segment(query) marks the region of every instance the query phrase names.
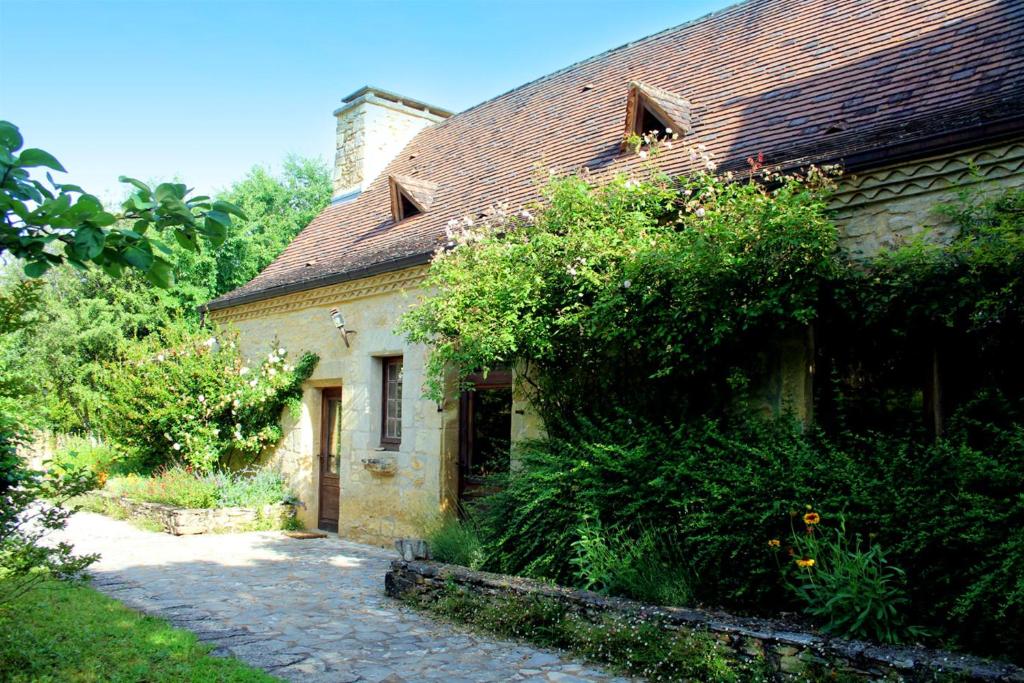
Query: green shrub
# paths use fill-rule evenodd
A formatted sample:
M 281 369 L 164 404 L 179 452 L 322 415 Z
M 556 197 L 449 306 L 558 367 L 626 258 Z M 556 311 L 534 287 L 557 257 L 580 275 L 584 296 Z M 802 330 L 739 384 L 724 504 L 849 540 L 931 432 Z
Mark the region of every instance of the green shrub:
M 794 554 L 788 586 L 805 606 L 805 612 L 821 622 L 823 631 L 844 637 L 874 640 L 887 643 L 900 643 L 923 634 L 923 630 L 905 624 L 906 610 L 909 602 L 904 588 L 905 571 L 887 562 L 886 554 L 878 543 L 870 544 L 864 549 L 862 535 L 856 534 L 852 543 L 847 534 L 845 522 L 840 516 L 838 528 L 824 530 L 818 526 L 821 517 L 815 511 L 804 514 L 805 530 L 792 533 L 791 540 Z
M 144 467 L 151 469 L 174 464 L 185 464 L 201 472 L 211 472 L 218 466 L 252 464 L 263 450 L 281 439 L 280 417 L 283 407 L 297 408 L 303 382 L 310 375 L 318 359 L 314 354 L 303 354 L 294 367 L 287 362 L 287 352 L 275 343 L 267 356 L 251 369 L 245 364 L 233 336 L 182 326 L 169 326 L 139 342 L 127 346 L 122 362 L 108 366 L 103 380 L 108 396 L 107 409 L 103 412 L 101 433 L 139 458 Z
M 576 567 L 576 575 L 583 588 L 660 605 L 683 606 L 691 603 L 692 597 L 690 586 L 691 580 L 685 567 L 685 561 L 670 549 L 676 535 L 669 530 L 643 529 L 636 538 L 623 529 L 605 529 L 598 523 L 588 520 L 576 530 L 579 538 L 573 545 L 578 555 L 569 561 Z
M 237 472 L 225 471 L 206 476 L 216 486 L 216 507 L 258 507 L 287 502 L 292 502 L 296 500 L 280 473 L 268 468 L 252 468 Z
M 655 529 L 684 558 L 695 601 L 763 615 L 803 607 L 785 589 L 769 540 L 787 537 L 789 511 L 803 510 L 806 502 L 844 516 L 849 527 L 887 549 L 886 561 L 907 571 L 905 620 L 936 632 L 938 644 L 989 653 L 1012 652 L 1012 644 L 1024 638 L 1024 498 L 1019 493 L 1024 474 L 1024 440 L 1021 429 L 989 431 L 990 451 L 972 447 L 965 431 L 951 428 L 945 439 L 929 442 L 914 434 L 832 438 L 790 420 L 737 419 L 724 421 L 706 419 L 672 429 L 627 420 L 584 426 L 565 438 L 552 437 L 523 445 L 516 454 L 521 463 L 476 513 L 487 559 L 485 569 L 583 586 L 589 579 L 572 560 L 578 557 L 581 529 L 591 520 L 606 529 Z
M 78 468 L 83 468 L 96 475 L 103 482 L 109 476 L 127 472 L 131 469 L 131 465 L 122 453 L 118 452 L 113 446 L 102 441 L 87 437 L 73 435 L 68 437 L 61 447 L 53 456 L 52 465 L 60 471 L 64 472 Z
M 281 475 L 270 469 L 252 469 L 239 472 L 226 471 L 210 474 L 199 474 L 187 468 L 178 466 L 163 469 L 150 476 L 130 475 L 109 480 L 107 488 L 113 492 L 141 502 L 153 502 L 187 508 L 254 507 L 295 501 L 295 496 L 288 488 Z
M 483 548 L 477 529 L 471 519 L 460 519 L 454 514 L 443 514 L 427 523 L 425 530 L 425 536 L 433 559 L 440 562 L 464 566 L 478 570 L 484 563 Z

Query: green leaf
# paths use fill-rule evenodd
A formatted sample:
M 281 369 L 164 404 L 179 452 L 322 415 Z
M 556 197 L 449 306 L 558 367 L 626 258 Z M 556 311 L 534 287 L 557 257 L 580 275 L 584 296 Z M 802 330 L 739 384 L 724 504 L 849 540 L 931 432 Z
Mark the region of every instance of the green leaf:
M 161 258 L 158 257 L 154 259 L 150 268 L 146 274 L 147 279 L 155 285 L 165 289 L 170 288 L 174 283 L 174 279 L 173 270 L 171 264 Z
M 40 277 L 48 271 L 50 267 L 49 263 L 45 261 L 36 261 L 25 264 L 24 271 L 27 277 L 36 278 Z
M 55 157 L 41 149 L 29 148 L 21 152 L 18 161 L 18 166 L 25 168 L 42 166 L 66 173 L 66 170 Z
M 23 143 L 23 139 L 17 126 L 7 121 L 0 121 L 0 147 L 10 152 L 20 149 Z
M 129 247 L 124 251 L 123 256 L 124 260 L 129 264 L 141 270 L 146 271 L 153 265 L 154 258 L 150 249 L 146 248 L 148 244 L 143 243 L 143 245 L 134 245 Z
M 194 233 L 187 233 L 183 230 L 175 229 L 173 232 L 174 237 L 180 246 L 189 251 L 193 251 L 194 252 L 199 250 L 198 242 L 196 241 Z
M 184 184 L 162 183 L 156 187 L 154 194 L 157 201 L 161 203 L 170 200 L 180 200 L 184 195 L 185 188 Z
M 103 250 L 105 239 L 105 235 L 101 229 L 87 226 L 79 229 L 75 236 L 74 243 L 75 248 L 88 259 L 95 259 Z
M 152 193 L 151 189 L 144 183 L 136 179 L 126 176 L 119 176 L 119 182 L 131 184 L 145 193 L 148 198 Z
M 207 215 L 204 227 L 204 234 L 214 247 L 219 247 L 226 240 L 227 230 L 225 225 Z
M 232 203 L 224 200 L 218 200 L 213 203 L 212 207 L 214 211 L 218 211 L 237 216 L 239 219 L 246 219 L 246 215 L 239 207 Z

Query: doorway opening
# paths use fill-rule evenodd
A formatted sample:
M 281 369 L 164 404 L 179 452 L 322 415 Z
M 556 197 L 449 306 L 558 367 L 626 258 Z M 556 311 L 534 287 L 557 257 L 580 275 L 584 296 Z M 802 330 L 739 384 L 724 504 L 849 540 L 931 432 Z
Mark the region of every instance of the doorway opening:
M 489 477 L 509 472 L 511 457 L 512 375 L 511 370 L 493 370 L 485 377 L 481 374 L 471 376 L 470 380 L 474 386 L 473 390 L 463 392 L 460 398 L 459 503 L 470 501 L 495 491 Z
M 319 463 L 319 486 L 318 529 L 337 532 L 338 528 L 340 495 L 340 436 L 342 420 L 342 387 L 333 387 L 322 389 L 321 431 Z

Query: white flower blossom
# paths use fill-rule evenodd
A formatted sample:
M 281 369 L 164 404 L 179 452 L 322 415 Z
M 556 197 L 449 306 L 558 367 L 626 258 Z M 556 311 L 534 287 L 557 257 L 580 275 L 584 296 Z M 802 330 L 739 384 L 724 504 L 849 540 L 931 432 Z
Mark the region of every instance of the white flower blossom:
M 628 279 L 624 281 L 622 286 L 627 289 L 631 287 L 632 283 L 631 284 L 631 280 Z
M 204 395 L 202 394 L 200 394 L 197 400 L 201 403 L 205 403 L 206 401 L 206 399 Z
M 179 443 L 175 442 L 172 447 L 174 451 L 179 451 L 181 450 L 181 446 Z
M 698 217 L 704 217 L 706 213 L 705 209 L 702 207 L 698 207 L 695 212 Z
M 281 347 L 277 349 L 277 355 L 283 358 L 286 354 L 286 349 L 282 347 Z

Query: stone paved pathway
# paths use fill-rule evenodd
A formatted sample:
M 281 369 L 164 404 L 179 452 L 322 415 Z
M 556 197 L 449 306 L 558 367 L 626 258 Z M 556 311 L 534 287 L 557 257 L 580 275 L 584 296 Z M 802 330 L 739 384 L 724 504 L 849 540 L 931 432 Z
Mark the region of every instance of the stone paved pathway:
M 79 552 L 99 552 L 103 557 L 92 569 L 94 587 L 136 609 L 168 619 L 215 646 L 214 654 L 232 655 L 285 679 L 342 683 L 381 681 L 392 683 L 420 681 L 531 681 L 573 683 L 580 681 L 622 681 L 588 665 L 574 662 L 562 653 L 543 650 L 519 643 L 487 638 L 429 618 L 385 596 L 383 589 L 384 573 L 394 553 L 337 539 L 294 540 L 273 532 L 175 537 L 146 531 L 100 515 L 82 512 L 73 517 L 65 534 Z

